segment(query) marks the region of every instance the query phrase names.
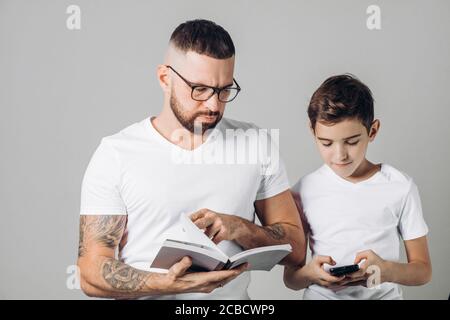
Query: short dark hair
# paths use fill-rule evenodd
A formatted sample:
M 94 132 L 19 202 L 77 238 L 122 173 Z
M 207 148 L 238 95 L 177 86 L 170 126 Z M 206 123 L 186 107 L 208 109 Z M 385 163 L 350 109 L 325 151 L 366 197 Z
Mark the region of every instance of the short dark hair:
M 199 54 L 207 55 L 207 56 L 218 59 L 226 59 L 232 57 L 235 53 L 235 48 L 230 35 L 224 28 L 211 21 L 200 19 L 186 21 L 178 26 L 171 35 L 170 42 L 174 44 L 176 48 L 184 52 L 193 51 Z
M 313 131 L 317 121 L 325 123 L 334 124 L 346 119 L 355 118 L 359 119 L 369 132 L 374 119 L 374 101 L 370 89 L 363 83 L 354 76 L 350 74 L 345 74 L 331 77 L 324 81 L 318 89 L 314 93 L 311 98 L 308 108 L 308 114 Z

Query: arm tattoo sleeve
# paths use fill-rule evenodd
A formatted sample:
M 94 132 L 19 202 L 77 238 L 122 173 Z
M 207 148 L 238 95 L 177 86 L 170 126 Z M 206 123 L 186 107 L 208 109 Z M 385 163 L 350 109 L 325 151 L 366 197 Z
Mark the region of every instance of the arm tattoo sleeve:
M 147 278 L 151 275 L 147 272 L 136 269 L 117 260 L 112 259 L 108 259 L 103 262 L 102 267 L 102 276 L 105 281 L 113 288 L 121 291 L 130 292 L 138 291 L 145 287 Z
M 80 217 L 80 231 L 79 258 L 86 255 L 90 245 L 93 244 L 113 249 L 117 247 L 121 239 L 126 226 L 127 218 L 125 215 L 89 215 Z M 101 264 L 99 276 L 103 279 L 110 288 L 105 290 L 114 289 L 116 295 L 121 296 L 125 293 L 127 297 L 131 294 L 138 292 L 145 288 L 147 280 L 151 273 L 136 269 L 120 261 L 113 258 L 104 258 Z
M 92 215 L 87 216 L 83 215 L 80 218 L 80 224 L 79 257 L 85 256 L 87 249 L 87 242 L 93 241 L 108 248 L 114 249 L 119 243 L 126 225 L 126 215 L 120 215 L 116 216 L 108 215 L 100 215 L 96 216 Z

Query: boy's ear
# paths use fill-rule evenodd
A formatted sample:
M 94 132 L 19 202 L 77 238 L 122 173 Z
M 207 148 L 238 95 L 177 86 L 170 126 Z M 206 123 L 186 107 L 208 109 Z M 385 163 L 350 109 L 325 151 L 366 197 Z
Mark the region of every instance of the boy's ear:
M 372 125 L 369 132 L 369 141 L 372 142 L 375 138 L 380 128 L 380 121 L 377 119 L 375 119 L 372 123 Z

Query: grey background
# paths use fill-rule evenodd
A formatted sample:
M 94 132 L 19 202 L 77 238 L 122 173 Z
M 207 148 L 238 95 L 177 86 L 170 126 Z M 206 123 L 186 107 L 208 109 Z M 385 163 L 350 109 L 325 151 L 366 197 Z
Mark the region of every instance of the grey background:
M 426 220 L 430 228 L 429 241 L 434 270 L 432 282 L 422 287 L 403 288 L 407 299 L 447 299 L 450 290 L 449 263 L 450 222 L 448 182 L 450 177 L 449 128 L 450 106 L 448 100 L 450 73 L 450 1 L 255 1 L 23 1 L 1 0 L 0 5 L 0 122 L 1 164 L 0 197 L 1 209 L 0 236 L 0 298 L 85 298 L 80 290 L 68 290 L 66 268 L 76 262 L 78 235 L 78 216 L 81 179 L 90 158 L 101 138 L 159 111 L 162 105 L 162 95 L 155 76 L 156 65 L 161 63 L 168 39 L 173 29 L 183 21 L 199 17 L 215 20 L 230 32 L 238 49 L 235 75 L 243 89 L 238 99 L 227 107 L 225 116 L 255 123 L 263 128 L 280 128 L 281 150 L 292 182 L 322 164 L 307 127 L 306 105 L 314 90 L 327 76 L 350 71 L 370 86 L 376 100 L 376 114 L 382 125 L 378 139 L 370 146 L 369 157 L 372 161 L 389 163 L 412 176 L 420 188 Z M 269 274 L 255 272 L 250 289 L 251 298 L 274 299 L 299 299 L 302 294 L 285 288 L 282 282 L 282 268 L 278 267 Z M 382 30 L 370 32 L 366 27 L 366 9 L 371 3 L 381 6 Z M 70 31 L 66 28 L 66 7 L 74 3 L 81 7 L 82 30 Z

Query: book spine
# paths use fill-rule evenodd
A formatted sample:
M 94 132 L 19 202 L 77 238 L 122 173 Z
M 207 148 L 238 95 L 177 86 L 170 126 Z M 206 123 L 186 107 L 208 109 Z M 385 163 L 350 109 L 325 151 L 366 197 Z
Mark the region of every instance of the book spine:
M 220 269 L 217 270 L 227 270 L 231 267 L 232 263 L 229 259 L 225 264 L 223 263 L 220 264 Z

